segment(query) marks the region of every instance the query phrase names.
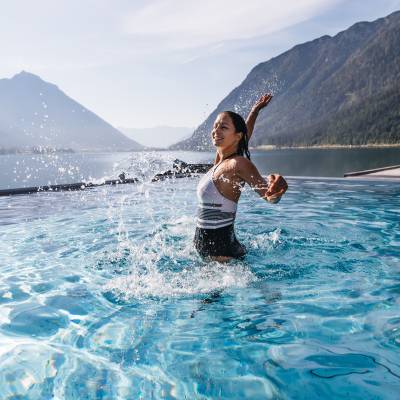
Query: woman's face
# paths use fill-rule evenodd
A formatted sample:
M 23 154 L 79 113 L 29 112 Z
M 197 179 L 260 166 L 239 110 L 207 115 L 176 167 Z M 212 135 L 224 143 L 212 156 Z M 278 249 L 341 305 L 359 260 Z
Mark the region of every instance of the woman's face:
M 237 146 L 243 134 L 236 132 L 232 120 L 228 114 L 222 113 L 217 116 L 212 131 L 212 141 L 214 146 L 222 148 L 222 149 Z

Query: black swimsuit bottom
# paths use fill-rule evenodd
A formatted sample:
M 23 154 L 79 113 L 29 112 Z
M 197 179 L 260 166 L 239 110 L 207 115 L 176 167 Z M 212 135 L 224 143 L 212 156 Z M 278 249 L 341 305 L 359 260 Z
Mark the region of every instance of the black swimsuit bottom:
M 208 229 L 196 227 L 196 230 L 194 240 L 195 247 L 201 257 L 224 256 L 238 258 L 244 257 L 246 253 L 246 249 L 237 239 L 234 230 L 234 224 L 228 226 L 216 229 Z

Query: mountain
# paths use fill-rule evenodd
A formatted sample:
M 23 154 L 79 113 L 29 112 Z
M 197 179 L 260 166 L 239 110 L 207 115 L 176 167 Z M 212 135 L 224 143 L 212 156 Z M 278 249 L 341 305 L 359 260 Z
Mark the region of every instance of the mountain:
M 160 148 L 166 148 L 171 145 L 177 142 L 189 138 L 192 134 L 195 128 L 183 127 L 157 126 L 158 127 L 144 128 L 127 128 L 119 127 L 120 131 L 130 138 L 137 141 L 145 146 L 149 147 Z
M 235 110 L 245 117 L 256 99 L 262 94 L 270 91 L 275 92 L 275 97 L 268 107 L 260 113 L 251 142 L 252 146 L 267 144 L 286 146 L 329 144 L 356 144 L 400 143 L 400 10 L 390 15 L 372 22 L 360 22 L 334 36 L 325 36 L 297 46 L 286 52 L 254 67 L 243 82 L 228 95 L 196 130 L 191 138 L 177 144 L 172 148 L 205 150 L 211 147 L 210 134 L 212 125 L 218 113 L 224 110 Z
M 92 112 L 66 95 L 55 85 L 46 82 L 36 75 L 23 71 L 12 78 L 0 80 L 0 147 L 6 148 L 17 147 L 34 147 L 41 146 L 57 148 L 69 148 L 75 150 L 109 151 L 114 150 L 140 150 L 142 146 L 130 139 Z

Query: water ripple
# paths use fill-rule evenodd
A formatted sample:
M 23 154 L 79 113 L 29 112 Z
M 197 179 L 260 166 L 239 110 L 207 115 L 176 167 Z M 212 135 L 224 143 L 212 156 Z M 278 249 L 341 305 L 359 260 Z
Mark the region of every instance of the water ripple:
M 96 189 L 88 192 L 54 193 L 0 199 L 0 398 L 61 399 L 203 399 L 207 398 L 298 399 L 343 398 L 397 399 L 400 371 L 398 353 L 400 345 L 400 303 L 398 211 L 400 207 L 399 186 L 393 183 L 370 184 L 350 181 L 300 179 L 290 180 L 290 190 L 278 205 L 273 206 L 262 201 L 251 191 L 244 192 L 239 206 L 236 233 L 249 250 L 246 260 L 221 264 L 203 262 L 193 249 L 194 222 L 196 210 L 195 189 L 197 178 L 150 183 L 148 179 L 153 169 L 164 165 L 149 158 L 140 185 Z M 138 164 L 127 158 L 125 167 L 137 168 Z

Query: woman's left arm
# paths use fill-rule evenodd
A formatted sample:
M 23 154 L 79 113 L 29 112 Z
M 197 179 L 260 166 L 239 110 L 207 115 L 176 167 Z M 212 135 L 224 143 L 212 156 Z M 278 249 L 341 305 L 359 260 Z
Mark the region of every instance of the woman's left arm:
M 249 160 L 243 157 L 237 158 L 236 168 L 236 172 L 242 180 L 243 180 L 247 183 L 265 200 L 273 203 L 277 203 L 286 191 L 288 187 L 286 180 L 280 174 L 270 174 L 265 181 L 253 163 Z
M 273 95 L 269 93 L 260 97 L 260 98 L 253 106 L 246 120 L 247 131 L 248 141 L 252 135 L 257 117 L 258 117 L 259 111 L 267 106 L 272 99 Z

